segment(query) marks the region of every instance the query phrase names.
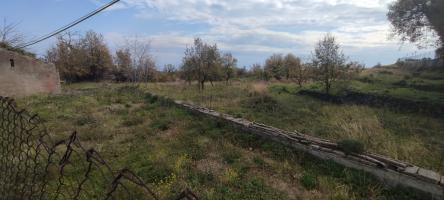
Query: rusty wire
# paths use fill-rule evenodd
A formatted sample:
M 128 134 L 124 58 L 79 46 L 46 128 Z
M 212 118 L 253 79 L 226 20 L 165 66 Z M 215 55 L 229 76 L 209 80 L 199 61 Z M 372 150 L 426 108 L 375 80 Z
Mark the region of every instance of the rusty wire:
M 74 199 L 159 199 L 155 192 L 139 177 L 129 169 L 113 170 L 109 164 L 93 148 L 85 149 L 74 131 L 68 138 L 54 142 L 47 132 L 38 116 L 30 114 L 24 110 L 18 110 L 13 99 L 0 97 L 0 199 Z M 181 193 L 177 199 L 199 199 L 187 188 Z

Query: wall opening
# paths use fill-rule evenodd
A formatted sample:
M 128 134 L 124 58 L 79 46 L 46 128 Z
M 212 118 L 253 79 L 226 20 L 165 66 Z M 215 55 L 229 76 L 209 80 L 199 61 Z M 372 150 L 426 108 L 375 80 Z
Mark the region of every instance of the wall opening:
M 14 59 L 10 59 L 10 64 L 11 68 L 15 67 Z

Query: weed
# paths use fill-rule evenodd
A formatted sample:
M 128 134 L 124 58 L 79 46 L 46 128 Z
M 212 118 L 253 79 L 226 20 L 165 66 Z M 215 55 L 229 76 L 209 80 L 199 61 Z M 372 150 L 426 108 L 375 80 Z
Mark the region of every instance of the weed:
M 158 97 L 149 93 L 146 93 L 144 99 L 145 97 L 145 100 L 146 102 L 151 104 L 155 103 L 158 99 Z
M 172 121 L 170 119 L 164 118 L 158 118 L 154 120 L 153 120 L 151 124 L 151 128 L 152 127 L 159 130 L 164 131 L 169 129 L 171 124 L 172 124 Z
M 155 163 L 148 163 L 138 169 L 137 175 L 138 175 L 148 182 L 151 183 L 156 183 L 161 181 L 164 180 L 170 176 L 173 172 L 169 167 L 169 166 L 164 163 L 159 162 Z
M 257 111 L 265 112 L 270 111 L 277 111 L 279 107 L 279 104 L 271 95 L 265 94 L 258 95 L 256 94 L 251 96 L 250 97 L 242 102 L 242 103 L 244 107 L 253 109 Z
M 95 118 L 89 115 L 84 115 L 80 116 L 75 122 L 75 125 L 80 126 L 88 125 L 90 124 L 94 124 L 98 121 Z
M 317 177 L 312 174 L 307 172 L 303 174 L 300 180 L 301 183 L 306 189 L 311 190 L 315 189 L 317 187 L 318 183 Z
M 231 148 L 227 150 L 222 153 L 223 160 L 228 164 L 232 164 L 237 161 L 237 160 L 241 158 L 241 153 L 235 149 Z
M 338 148 L 340 149 L 347 155 L 354 153 L 356 154 L 360 154 L 364 152 L 364 146 L 362 142 L 356 140 L 350 139 L 345 139 L 340 141 L 336 144 L 338 144 Z
M 253 159 L 253 162 L 258 166 L 262 168 L 265 168 L 266 164 L 266 163 L 261 157 L 257 156 L 256 155 Z
M 141 124 L 144 122 L 143 118 L 139 116 L 128 116 L 122 123 L 122 125 L 127 127 L 134 126 Z

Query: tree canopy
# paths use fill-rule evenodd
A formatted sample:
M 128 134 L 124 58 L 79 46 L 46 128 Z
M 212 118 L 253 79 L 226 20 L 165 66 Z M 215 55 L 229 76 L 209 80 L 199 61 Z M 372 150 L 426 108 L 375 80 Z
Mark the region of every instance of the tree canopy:
M 222 65 L 222 61 L 220 52 L 216 44 L 212 45 L 205 43 L 201 38 L 196 38 L 194 41 L 194 45 L 186 49 L 184 59 L 183 57 L 182 72 L 184 73 L 183 77 L 188 81 L 197 80 L 199 84 L 199 88 L 203 90 L 205 82 L 210 81 L 210 82 L 215 81 L 220 77 L 220 69 Z
M 112 57 L 107 46 L 104 41 L 103 36 L 92 31 L 88 31 L 84 36 L 67 33 L 65 35 L 59 36 L 56 46 L 48 50 L 46 56 L 46 60 L 55 64 L 59 71 L 61 78 L 69 82 L 92 80 L 96 81 L 104 78 L 105 75 L 111 71 L 113 65 L 112 61 Z
M 329 93 L 332 86 L 334 82 L 335 82 L 339 79 L 343 78 L 347 70 L 347 66 L 345 64 L 346 59 L 340 48 L 339 44 L 337 44 L 336 39 L 333 35 L 327 34 L 324 38 L 319 41 L 316 46 L 312 61 L 315 68 L 317 72 L 317 78 L 323 83 L 326 93 Z
M 443 57 L 444 53 L 443 49 L 444 45 L 444 0 L 398 0 L 389 6 L 389 11 L 387 16 L 392 25 L 392 30 L 394 35 L 400 36 L 401 40 L 416 43 L 420 47 L 428 46 L 431 43 L 439 47 L 436 55 Z

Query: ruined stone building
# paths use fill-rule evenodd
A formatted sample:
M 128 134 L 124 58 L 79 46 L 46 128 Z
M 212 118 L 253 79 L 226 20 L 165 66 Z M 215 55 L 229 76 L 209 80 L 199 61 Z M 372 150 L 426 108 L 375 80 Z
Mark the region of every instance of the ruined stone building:
M 0 96 L 15 97 L 27 96 L 40 93 L 49 94 L 60 93 L 60 79 L 58 71 L 54 65 L 46 63 L 34 58 L 0 48 Z

